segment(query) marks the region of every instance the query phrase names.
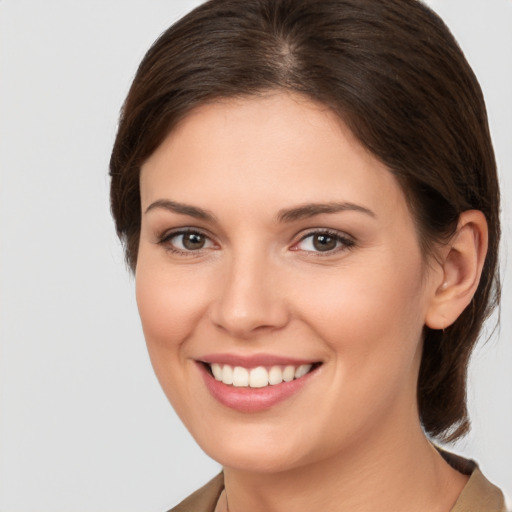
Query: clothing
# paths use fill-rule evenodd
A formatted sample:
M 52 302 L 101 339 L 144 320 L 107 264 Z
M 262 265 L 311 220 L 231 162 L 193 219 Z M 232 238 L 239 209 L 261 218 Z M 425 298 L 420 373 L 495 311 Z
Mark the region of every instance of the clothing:
M 464 474 L 471 475 L 456 503 L 450 512 L 506 512 L 504 498 L 502 492 L 485 478 L 478 467 L 474 462 L 439 449 L 441 454 L 450 465 Z M 214 512 L 219 497 L 224 487 L 223 474 L 221 473 L 168 512 Z
M 219 497 L 224 487 L 223 473 L 220 473 L 209 482 L 191 495 L 175 507 L 167 512 L 214 512 Z

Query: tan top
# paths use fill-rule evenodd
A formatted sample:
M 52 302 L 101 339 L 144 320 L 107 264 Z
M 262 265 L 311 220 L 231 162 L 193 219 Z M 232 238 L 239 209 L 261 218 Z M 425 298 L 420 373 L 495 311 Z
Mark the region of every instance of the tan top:
M 444 451 L 439 450 L 448 463 L 458 470 L 465 474 L 471 475 L 451 512 L 507 512 L 502 492 L 484 477 L 479 468 L 474 462 Z M 224 487 L 223 474 L 220 473 L 205 485 L 168 512 L 214 512 L 219 497 Z

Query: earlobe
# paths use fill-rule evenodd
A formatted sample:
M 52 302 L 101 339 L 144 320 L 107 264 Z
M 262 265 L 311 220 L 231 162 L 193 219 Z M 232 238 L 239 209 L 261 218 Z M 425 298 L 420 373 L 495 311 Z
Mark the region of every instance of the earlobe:
M 424 324 L 432 329 L 443 329 L 454 323 L 465 308 L 469 305 L 478 286 L 487 251 L 488 239 L 488 233 L 487 222 L 483 213 L 477 210 L 469 210 L 460 215 L 456 232 L 450 240 L 442 257 L 442 282 L 435 290 L 428 308 Z

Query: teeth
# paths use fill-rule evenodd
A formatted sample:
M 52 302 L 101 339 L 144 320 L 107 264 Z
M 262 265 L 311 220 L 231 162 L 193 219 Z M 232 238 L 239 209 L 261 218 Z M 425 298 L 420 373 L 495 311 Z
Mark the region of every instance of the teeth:
M 286 366 L 283 371 L 283 379 L 285 382 L 289 382 L 293 380 L 295 376 L 295 367 L 291 366 Z
M 212 372 L 215 378 L 215 379 L 221 381 L 222 379 L 223 371 L 222 367 L 218 364 L 212 364 L 211 367 Z
M 233 371 L 232 367 L 228 365 L 224 365 L 223 369 L 222 370 L 222 382 L 229 385 L 233 384 Z
M 268 381 L 270 385 L 274 385 L 282 383 L 283 381 L 282 369 L 278 366 L 275 366 L 271 368 L 269 372 Z
M 298 367 L 295 371 L 294 377 L 296 378 L 300 378 L 304 376 L 310 371 L 311 367 L 311 365 L 307 364 L 306 365 L 302 365 Z
M 269 383 L 269 374 L 264 367 L 256 367 L 258 368 L 251 369 L 249 375 L 249 387 L 256 388 L 266 387 Z
M 249 384 L 249 374 L 248 370 L 242 367 L 237 366 L 233 368 L 232 375 L 232 380 L 233 386 L 238 387 L 247 387 Z
M 271 385 L 275 385 L 294 380 L 305 376 L 312 368 L 312 364 L 305 364 L 297 367 L 290 365 L 284 367 L 280 366 L 274 366 L 269 369 L 260 366 L 249 370 L 243 367 L 238 366 L 222 365 L 215 363 L 210 365 L 212 373 L 215 379 L 227 385 L 232 385 L 235 387 L 241 387 L 262 388 Z

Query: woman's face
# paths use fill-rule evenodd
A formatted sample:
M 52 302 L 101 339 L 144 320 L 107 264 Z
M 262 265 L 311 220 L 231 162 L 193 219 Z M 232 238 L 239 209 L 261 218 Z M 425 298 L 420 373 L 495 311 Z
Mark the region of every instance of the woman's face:
M 204 451 L 225 466 L 257 471 L 281 471 L 335 456 L 346 456 L 362 446 L 401 438 L 419 425 L 416 403 L 416 384 L 421 352 L 422 331 L 430 300 L 442 277 L 426 269 L 414 225 L 404 195 L 393 175 L 360 145 L 344 125 L 329 110 L 298 95 L 276 93 L 260 97 L 223 101 L 199 107 L 185 118 L 142 167 L 141 178 L 142 224 L 136 276 L 137 301 L 150 356 L 161 385 L 176 411 Z

